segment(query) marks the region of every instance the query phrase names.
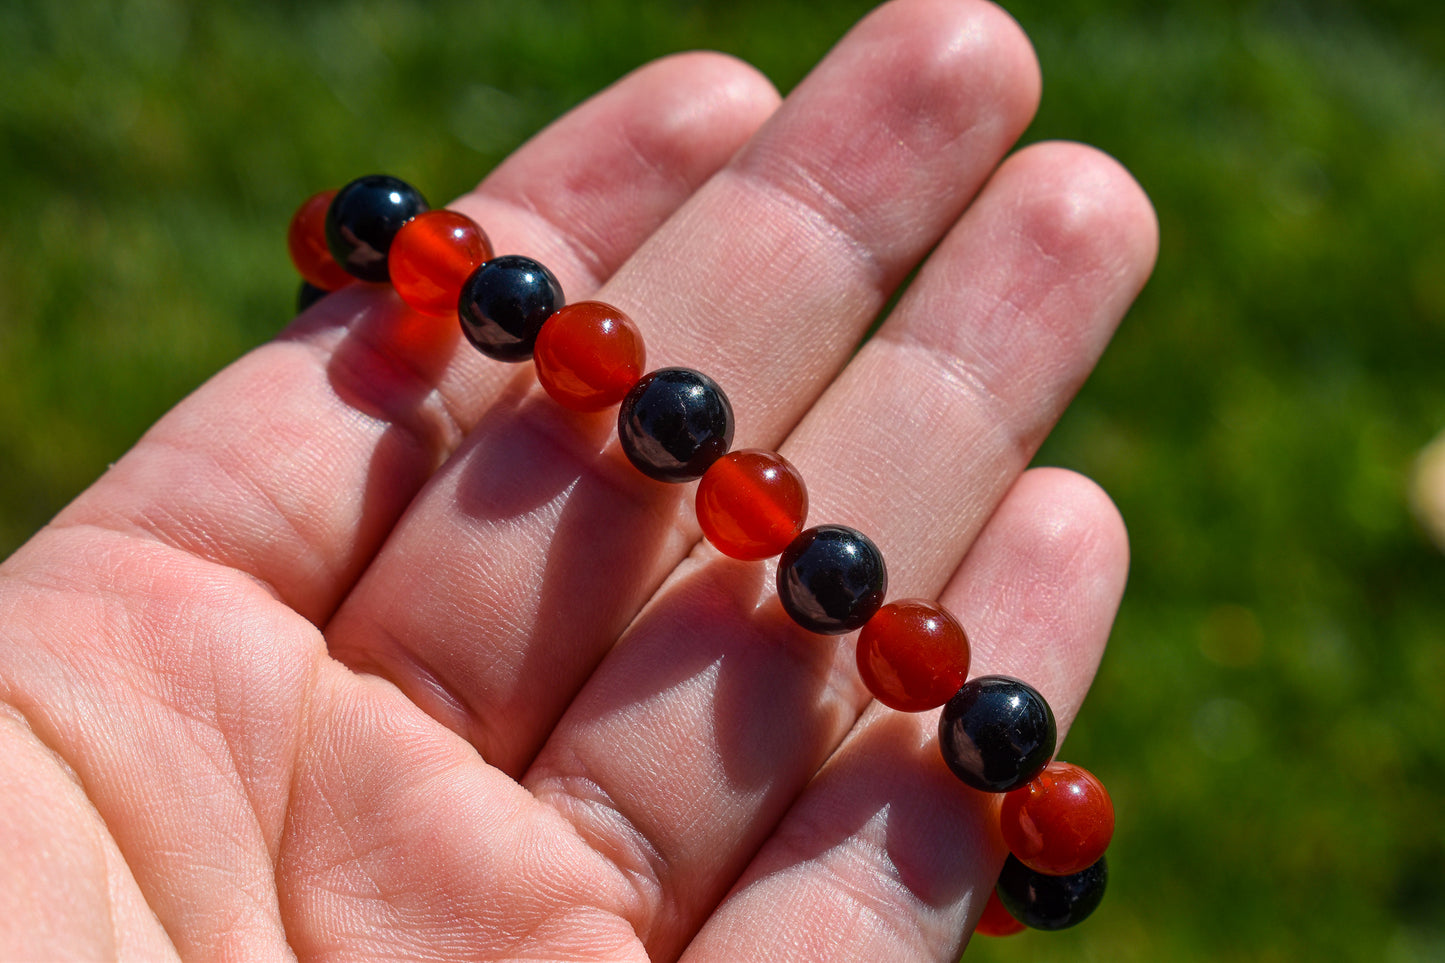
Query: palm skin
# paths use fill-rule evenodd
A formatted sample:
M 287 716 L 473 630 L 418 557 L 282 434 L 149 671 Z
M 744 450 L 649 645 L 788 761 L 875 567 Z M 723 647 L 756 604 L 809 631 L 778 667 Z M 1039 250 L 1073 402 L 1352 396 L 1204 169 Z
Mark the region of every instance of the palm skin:
M 699 544 L 687 487 L 649 482 L 620 457 L 608 415 L 576 416 L 549 403 L 530 371 L 486 361 L 384 289 L 360 285 L 334 294 L 186 399 L 100 480 L 0 568 L 0 837 L 8 857 L 0 891 L 0 955 L 19 957 L 640 959 L 943 959 L 959 951 L 1002 860 L 991 800 L 957 784 L 937 757 L 934 712 L 906 717 L 871 704 L 852 666 L 852 644 L 795 629 L 772 598 L 769 565 L 732 562 Z M 648 339 L 649 366 L 689 364 L 719 380 L 739 413 L 737 447 L 780 447 L 809 479 L 812 523 L 839 521 L 869 532 L 890 561 L 891 597 L 939 596 L 971 630 L 975 671 L 1012 671 L 1039 686 L 1067 726 L 1097 666 L 1128 566 L 1124 529 L 1105 495 L 1078 475 L 1025 467 L 1149 273 L 1157 243 L 1153 216 L 1138 186 L 1112 161 L 1081 145 L 1041 144 L 1002 160 L 1035 108 L 1039 77 L 1026 40 L 1004 13 L 978 0 L 895 0 L 859 24 L 784 104 L 750 68 L 714 54 L 676 56 L 637 71 L 540 134 L 455 206 L 484 225 L 500 253 L 527 252 L 555 270 L 570 301 L 596 295 L 631 313 Z M 885 326 L 855 358 L 852 349 L 895 287 L 927 253 L 928 262 Z

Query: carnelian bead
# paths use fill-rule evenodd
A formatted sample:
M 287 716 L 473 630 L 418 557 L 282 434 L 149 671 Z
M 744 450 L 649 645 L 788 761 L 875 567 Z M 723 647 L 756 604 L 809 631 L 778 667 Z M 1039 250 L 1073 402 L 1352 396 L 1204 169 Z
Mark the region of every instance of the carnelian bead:
M 1011 915 L 999 899 L 996 889 L 992 889 L 982 914 L 975 928 L 976 933 L 992 937 L 1010 936 L 1024 931 L 1027 927 Z
M 778 555 L 801 533 L 809 507 L 803 477 L 792 464 L 775 452 L 747 449 L 730 453 L 718 459 L 701 478 L 695 500 L 697 518 L 706 537 L 720 551 L 733 558 L 752 561 Z
M 883 606 L 864 626 L 858 640 L 856 652 L 859 673 L 872 694 L 882 703 L 900 711 L 917 712 L 941 706 L 955 694 L 967 679 L 971 653 L 966 633 L 954 617 L 940 606 L 922 599 L 905 599 Z
M 543 324 L 533 348 L 533 359 L 539 381 L 551 397 L 563 406 L 576 411 L 599 411 L 619 403 L 638 382 L 644 370 L 645 350 L 641 334 L 629 317 L 615 307 L 597 301 L 582 301 L 559 308 Z
M 1005 843 L 1017 859 L 1030 869 L 1050 876 L 1064 876 L 1078 873 L 1096 863 L 1104 854 L 1114 831 L 1114 812 L 1112 802 L 1102 783 L 1085 769 L 1065 762 L 1052 762 L 1030 783 L 1005 795 L 1000 814 L 1001 830 Z
M 325 291 L 334 291 L 356 280 L 338 264 L 328 248 L 325 233 L 325 219 L 328 208 L 337 191 L 331 190 L 315 194 L 302 203 L 293 216 L 288 229 L 287 244 L 292 262 L 304 279 L 311 284 Z
M 483 230 L 469 217 L 451 210 L 434 210 L 417 215 L 398 230 L 387 255 L 388 267 L 393 287 L 406 303 L 420 312 L 436 316 L 456 315 L 462 284 L 474 269 L 493 256 L 491 244 Z

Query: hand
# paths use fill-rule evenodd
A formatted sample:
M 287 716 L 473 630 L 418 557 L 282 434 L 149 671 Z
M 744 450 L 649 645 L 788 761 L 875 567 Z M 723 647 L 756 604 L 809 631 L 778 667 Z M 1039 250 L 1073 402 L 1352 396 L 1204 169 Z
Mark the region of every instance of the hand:
M 910 717 L 871 705 L 853 666 L 852 643 L 795 629 L 773 598 L 770 565 L 732 562 L 698 542 L 690 488 L 647 481 L 618 454 L 611 415 L 575 416 L 548 400 L 528 367 L 492 363 L 379 287 L 356 285 L 329 296 L 273 341 L 229 366 L 169 414 L 126 456 L 0 569 L 0 844 L 0 956 L 161 957 L 443 958 L 904 960 L 952 957 L 977 917 L 1002 859 L 991 800 L 960 785 L 937 756 L 935 712 Z M 637 71 L 545 130 L 454 206 L 481 222 L 501 253 L 528 253 L 555 270 L 570 301 L 595 295 L 628 311 L 648 339 L 649 368 L 678 363 L 705 371 L 726 389 L 738 415 L 735 447 L 782 447 L 810 483 L 811 521 L 852 524 L 876 540 L 890 564 L 890 597 L 939 596 L 971 631 L 975 672 L 1009 671 L 1039 686 L 1066 729 L 1097 666 L 1126 575 L 1125 531 L 1106 495 L 1076 474 L 1024 469 L 1149 273 L 1157 241 L 1152 211 L 1138 187 L 1116 163 L 1083 145 L 1041 144 L 1002 160 L 1033 114 L 1040 82 L 1028 42 L 1007 15 L 977 0 L 897 0 L 861 22 L 784 104 L 752 69 L 716 54 L 674 56 Z M 886 325 L 853 357 L 869 322 L 925 254 L 930 257 Z

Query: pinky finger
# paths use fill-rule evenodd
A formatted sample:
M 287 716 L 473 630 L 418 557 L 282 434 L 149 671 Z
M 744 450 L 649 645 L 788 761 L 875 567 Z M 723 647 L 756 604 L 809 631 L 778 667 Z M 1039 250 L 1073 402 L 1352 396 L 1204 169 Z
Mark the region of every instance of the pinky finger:
M 903 715 L 874 704 L 797 802 L 690 947 L 684 960 L 955 960 L 982 910 L 1006 854 L 997 830 L 997 798 L 965 788 L 944 766 L 937 744 L 938 711 Z M 1039 468 L 1022 476 L 999 506 L 943 594 L 942 601 L 969 629 L 975 647 L 971 675 L 1004 673 L 1025 679 L 1041 691 L 1056 712 L 1061 740 L 1088 690 L 1104 648 L 1125 581 L 1129 556 L 1124 526 L 1108 497 L 1088 479 L 1066 471 Z

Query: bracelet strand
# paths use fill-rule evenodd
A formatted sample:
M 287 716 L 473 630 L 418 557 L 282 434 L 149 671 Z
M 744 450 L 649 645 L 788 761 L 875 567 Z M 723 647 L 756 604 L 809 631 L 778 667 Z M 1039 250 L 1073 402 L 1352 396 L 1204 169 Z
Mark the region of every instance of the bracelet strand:
M 566 304 L 560 283 L 545 266 L 523 255 L 496 255 L 483 228 L 458 211 L 430 209 L 420 191 L 393 176 L 369 175 L 306 199 L 289 223 L 288 250 L 302 278 L 297 310 L 356 280 L 390 284 L 412 309 L 434 317 L 457 316 L 466 339 L 481 353 L 503 362 L 531 362 L 548 396 L 571 411 L 594 412 L 618 406 L 618 437 L 627 459 L 644 475 L 666 483 L 698 481 L 694 509 L 704 536 L 720 553 L 750 562 L 779 556 L 776 586 L 784 610 L 801 628 L 827 636 L 859 631 L 856 651 L 859 674 L 873 697 L 896 711 L 917 712 L 941 707 L 939 745 L 945 763 L 962 782 L 979 791 L 1002 795 L 999 831 L 1010 853 L 975 931 L 1001 937 L 1026 928 L 1061 929 L 1083 921 L 1101 901 L 1107 881 L 1106 850 L 1114 829 L 1113 803 L 1101 782 L 1084 768 L 1051 760 L 1056 747 L 1056 722 L 1047 701 L 1028 683 L 1001 674 L 968 678 L 971 649 L 965 630 L 949 612 L 928 599 L 903 599 L 884 604 L 888 578 L 882 553 L 865 534 L 841 524 L 806 527 L 808 500 L 803 476 L 780 453 L 756 449 L 732 450 L 734 412 L 721 387 L 701 371 L 674 366 L 645 373 L 645 343 L 635 323 L 616 307 L 593 300 Z

